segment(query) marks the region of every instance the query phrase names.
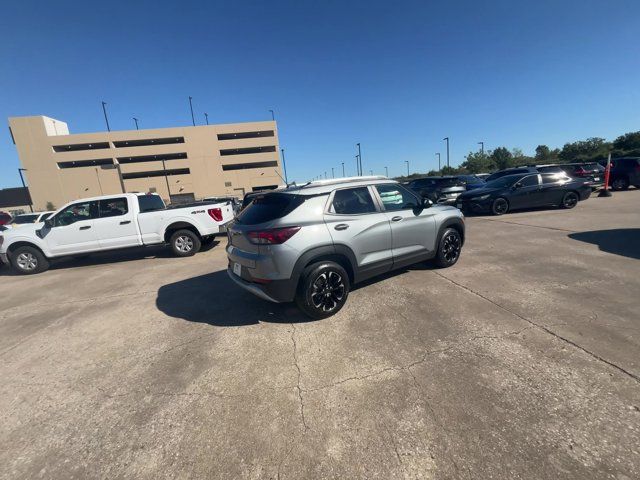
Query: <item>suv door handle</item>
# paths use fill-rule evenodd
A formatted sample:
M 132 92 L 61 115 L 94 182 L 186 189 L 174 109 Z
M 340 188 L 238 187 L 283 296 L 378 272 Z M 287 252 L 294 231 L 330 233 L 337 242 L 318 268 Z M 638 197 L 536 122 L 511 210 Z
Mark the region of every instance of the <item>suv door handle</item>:
M 403 217 L 401 216 L 393 216 L 391 220 L 395 222 L 401 221 Z
M 348 224 L 339 224 L 334 227 L 335 230 L 345 230 L 350 227 L 349 226 Z
M 82 226 L 78 229 L 81 230 L 86 230 L 91 228 L 91 226 Z
M 121 221 L 120 224 L 121 225 L 131 224 L 130 223 L 132 222 L 129 220 L 125 221 Z

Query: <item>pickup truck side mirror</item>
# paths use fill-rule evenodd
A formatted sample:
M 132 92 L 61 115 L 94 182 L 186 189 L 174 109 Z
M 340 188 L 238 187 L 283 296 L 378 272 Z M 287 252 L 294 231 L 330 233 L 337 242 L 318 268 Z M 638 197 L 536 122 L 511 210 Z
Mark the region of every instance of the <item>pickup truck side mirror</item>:
M 44 222 L 44 226 L 49 229 L 53 227 L 53 220 L 48 218 Z
M 433 202 L 431 199 L 427 198 L 423 198 L 422 201 L 422 207 L 427 208 L 431 208 L 429 207 L 433 206 Z

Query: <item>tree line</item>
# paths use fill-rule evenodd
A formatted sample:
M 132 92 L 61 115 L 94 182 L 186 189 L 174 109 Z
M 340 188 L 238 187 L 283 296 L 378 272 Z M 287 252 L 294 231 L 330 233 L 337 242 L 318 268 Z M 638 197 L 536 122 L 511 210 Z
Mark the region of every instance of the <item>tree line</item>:
M 425 175 L 448 175 L 486 173 L 502 169 L 532 164 L 565 163 L 584 163 L 605 160 L 610 152 L 613 158 L 627 156 L 635 156 L 640 157 L 640 131 L 623 134 L 611 142 L 607 141 L 603 138 L 594 137 L 581 141 L 565 144 L 562 149 L 551 149 L 546 145 L 537 145 L 534 156 L 525 155 L 522 150 L 515 148 L 510 150 L 504 146 L 485 152 L 471 152 L 465 157 L 465 161 L 458 167 L 443 167 L 441 171 L 431 170 Z M 398 177 L 398 180 L 404 181 L 424 176 L 424 174 L 415 173 L 408 176 Z

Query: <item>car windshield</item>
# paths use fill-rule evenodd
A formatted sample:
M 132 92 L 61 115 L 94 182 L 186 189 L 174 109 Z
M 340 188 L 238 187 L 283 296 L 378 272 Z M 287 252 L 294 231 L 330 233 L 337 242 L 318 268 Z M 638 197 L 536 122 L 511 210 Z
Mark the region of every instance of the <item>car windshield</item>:
M 506 187 L 511 186 L 517 181 L 522 178 L 520 175 L 516 176 L 512 175 L 507 175 L 509 176 L 504 176 L 494 180 L 486 182 L 486 188 L 502 188 Z

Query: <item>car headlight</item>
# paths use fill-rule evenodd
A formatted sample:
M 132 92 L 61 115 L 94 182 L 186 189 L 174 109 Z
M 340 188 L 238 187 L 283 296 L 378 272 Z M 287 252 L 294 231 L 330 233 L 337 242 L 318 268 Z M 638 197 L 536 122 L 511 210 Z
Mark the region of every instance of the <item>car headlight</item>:
M 478 201 L 485 200 L 490 197 L 490 194 L 480 195 L 482 196 L 472 197 L 471 200 L 473 201 Z

